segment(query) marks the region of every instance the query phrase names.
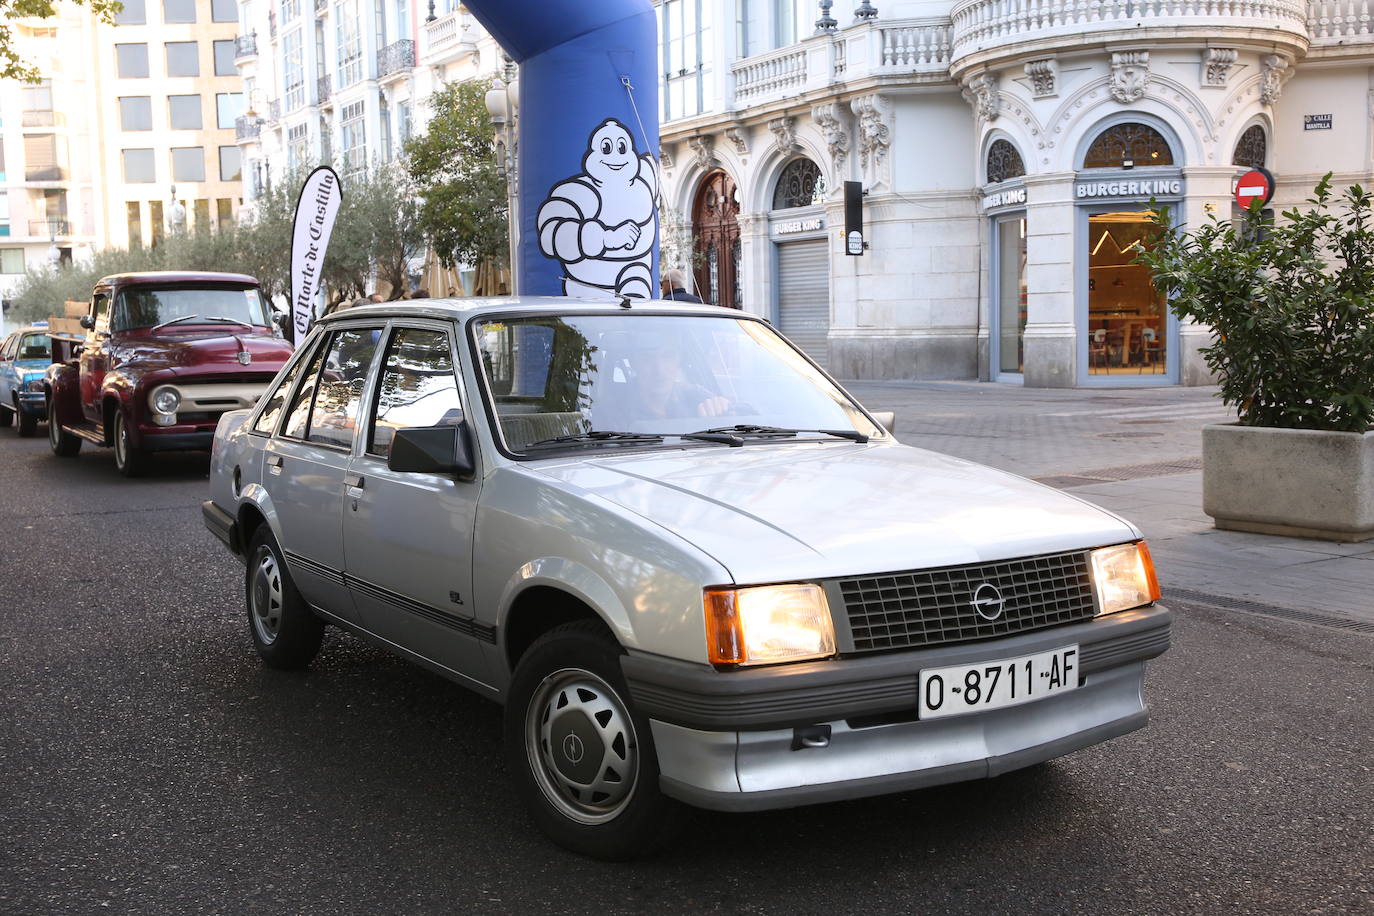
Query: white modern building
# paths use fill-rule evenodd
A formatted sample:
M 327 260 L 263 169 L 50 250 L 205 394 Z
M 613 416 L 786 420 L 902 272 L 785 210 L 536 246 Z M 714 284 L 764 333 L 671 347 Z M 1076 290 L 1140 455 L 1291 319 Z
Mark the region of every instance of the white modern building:
M 1212 213 L 1230 218 L 1234 180 L 1251 166 L 1265 166 L 1277 177 L 1276 209 L 1300 202 L 1328 170 L 1340 185 L 1374 179 L 1374 13 L 1343 0 L 958 0 L 849 0 L 660 0 L 663 206 L 692 232 L 696 278 L 705 298 L 769 317 L 841 378 L 994 378 L 1037 386 L 1204 383 L 1208 374 L 1197 352 L 1208 332 L 1170 318 L 1144 269 L 1131 263 L 1135 244 L 1148 238 L 1146 212 L 1152 197 L 1192 226 Z M 842 186 L 861 181 L 866 250 L 846 255 Z

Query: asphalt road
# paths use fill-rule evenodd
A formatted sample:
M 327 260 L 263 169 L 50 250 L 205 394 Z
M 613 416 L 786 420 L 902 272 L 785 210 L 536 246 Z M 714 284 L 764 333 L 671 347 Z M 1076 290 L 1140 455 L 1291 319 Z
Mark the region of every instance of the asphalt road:
M 1051 764 L 995 780 L 843 804 L 754 815 L 700 814 L 673 848 L 653 861 L 614 866 L 578 858 L 544 842 L 518 807 L 503 770 L 497 706 L 334 631 L 310 672 L 284 675 L 259 666 L 247 636 L 239 565 L 201 525 L 198 506 L 206 489 L 204 456 L 165 459 L 147 481 L 118 478 L 109 452 L 88 449 L 76 461 L 51 458 L 43 439 L 19 440 L 7 429 L 0 436 L 0 913 L 97 913 L 1067 913 L 1374 913 L 1374 636 L 1228 611 L 1176 606 L 1175 647 L 1150 670 L 1151 727 Z

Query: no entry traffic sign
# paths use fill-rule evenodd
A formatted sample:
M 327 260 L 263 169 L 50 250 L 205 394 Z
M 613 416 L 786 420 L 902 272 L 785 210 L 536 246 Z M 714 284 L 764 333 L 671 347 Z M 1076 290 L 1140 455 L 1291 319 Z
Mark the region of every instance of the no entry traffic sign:
M 1234 194 L 1237 204 L 1243 208 L 1248 208 L 1257 200 L 1262 204 L 1268 203 L 1273 193 L 1274 187 L 1274 178 L 1266 169 L 1257 168 L 1246 172 L 1237 182 Z

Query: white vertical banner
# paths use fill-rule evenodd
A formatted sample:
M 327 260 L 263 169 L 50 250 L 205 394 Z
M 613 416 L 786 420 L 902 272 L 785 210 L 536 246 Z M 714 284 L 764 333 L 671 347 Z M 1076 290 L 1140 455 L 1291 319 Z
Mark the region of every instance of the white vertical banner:
M 320 166 L 312 171 L 303 184 L 295 211 L 291 255 L 291 279 L 293 342 L 297 347 L 308 333 L 314 316 L 314 303 L 321 289 L 323 264 L 332 231 L 343 197 L 340 179 L 336 172 L 328 166 Z

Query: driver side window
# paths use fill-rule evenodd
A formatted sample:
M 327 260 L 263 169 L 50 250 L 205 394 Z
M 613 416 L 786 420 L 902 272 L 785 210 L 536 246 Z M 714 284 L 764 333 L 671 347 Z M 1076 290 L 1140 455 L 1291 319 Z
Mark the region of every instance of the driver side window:
M 398 327 L 393 334 L 386 351 L 377 389 L 376 402 L 367 453 L 384 458 L 388 457 L 396 429 L 456 425 L 462 422 L 463 416 L 449 336 L 445 331 Z
M 109 326 L 109 311 L 110 299 L 108 293 L 101 292 L 94 295 L 93 306 L 94 332 L 107 331 Z

